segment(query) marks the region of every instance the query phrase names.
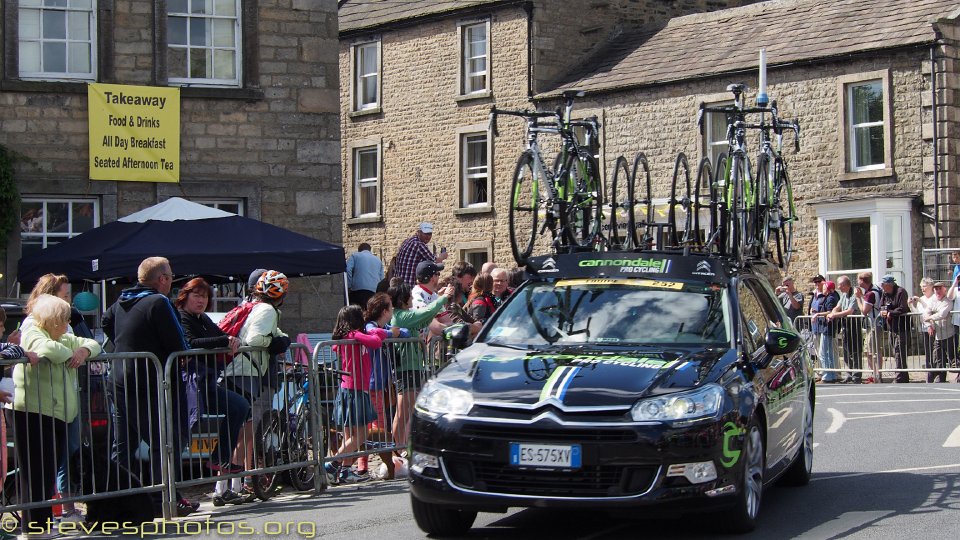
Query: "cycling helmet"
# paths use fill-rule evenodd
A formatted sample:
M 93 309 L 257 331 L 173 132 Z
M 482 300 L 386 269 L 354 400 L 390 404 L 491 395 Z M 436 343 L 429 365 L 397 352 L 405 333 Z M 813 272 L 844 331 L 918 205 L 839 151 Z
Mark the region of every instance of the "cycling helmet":
M 289 280 L 283 273 L 272 270 L 268 270 L 262 274 L 258 280 L 255 288 L 256 292 L 264 295 L 270 298 L 275 299 L 281 298 L 287 291 L 289 287 Z

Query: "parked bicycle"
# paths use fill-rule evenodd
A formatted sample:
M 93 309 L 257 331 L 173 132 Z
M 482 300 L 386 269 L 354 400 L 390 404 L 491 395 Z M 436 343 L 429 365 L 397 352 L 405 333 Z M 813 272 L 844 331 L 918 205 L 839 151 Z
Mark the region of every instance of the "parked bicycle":
M 572 120 L 571 115 L 575 98 L 584 96 L 582 91 L 571 90 L 563 92 L 565 108 L 550 112 L 490 108 L 490 124 L 493 135 L 498 136 L 496 119 L 498 115 L 508 115 L 520 117 L 526 120 L 527 147 L 518 159 L 512 181 L 509 217 L 510 241 L 515 260 L 522 266 L 533 252 L 538 237 L 548 230 L 551 234 L 551 247 L 558 252 L 603 248 L 604 241 L 602 230 L 602 206 L 603 190 L 596 158 L 591 150 L 597 143 L 600 125 L 595 116 L 584 120 Z M 560 135 L 561 148 L 552 168 L 547 166 L 538 138 L 541 133 Z M 578 138 L 577 130 L 583 130 L 585 139 L 581 142 Z

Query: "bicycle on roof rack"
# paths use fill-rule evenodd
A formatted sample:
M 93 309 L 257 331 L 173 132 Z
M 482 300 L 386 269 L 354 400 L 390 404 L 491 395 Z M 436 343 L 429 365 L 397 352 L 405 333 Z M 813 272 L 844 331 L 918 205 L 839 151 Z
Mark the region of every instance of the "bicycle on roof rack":
M 702 247 L 709 251 L 728 256 L 742 263 L 747 259 L 763 259 L 776 253 L 778 267 L 787 268 L 792 251 L 793 223 L 798 219 L 782 153 L 783 132 L 789 130 L 795 131 L 795 147 L 799 150 L 799 122 L 780 120 L 775 101 L 768 107 L 746 107 L 744 102 L 745 84 L 732 84 L 726 88 L 734 94 L 734 105 L 720 107 L 710 107 L 700 104 L 697 122 L 702 132 L 704 113 L 723 113 L 727 120 L 728 151 L 720 154 L 711 175 L 709 160 L 701 163 L 693 205 L 695 220 L 699 219 L 699 208 L 709 207 L 711 223 Z M 752 171 L 747 150 L 746 133 L 748 129 L 758 130 L 761 134 L 756 175 Z M 748 123 L 747 114 L 761 114 L 760 123 Z M 699 230 L 699 222 L 691 224 L 688 213 L 687 229 Z M 712 177 L 709 188 L 704 194 L 704 179 Z M 711 202 L 705 205 L 699 201 L 705 195 Z M 771 132 L 776 136 L 776 146 L 771 140 Z M 769 124 L 765 118 L 767 112 L 772 116 Z
M 550 230 L 550 247 L 557 253 L 600 249 L 604 247 L 602 204 L 603 190 L 598 164 L 593 149 L 597 144 L 600 125 L 596 117 L 572 121 L 571 115 L 575 98 L 584 96 L 583 91 L 571 90 L 562 93 L 566 105 L 552 112 L 498 109 L 493 106 L 490 111 L 490 127 L 494 137 L 498 135 L 496 119 L 498 115 L 508 115 L 520 117 L 526 120 L 527 147 L 518 158 L 510 190 L 509 227 L 511 247 L 515 259 L 522 267 L 533 252 L 539 236 Z M 538 138 L 541 133 L 560 135 L 561 147 L 552 167 L 547 167 Z M 585 131 L 583 144 L 578 138 L 577 129 Z

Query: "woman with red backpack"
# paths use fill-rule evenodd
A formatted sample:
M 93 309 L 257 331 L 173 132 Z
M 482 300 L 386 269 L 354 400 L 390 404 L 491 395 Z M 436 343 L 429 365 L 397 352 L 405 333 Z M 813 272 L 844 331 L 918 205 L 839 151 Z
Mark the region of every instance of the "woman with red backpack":
M 482 273 L 475 278 L 469 295 L 466 304 L 469 313 L 474 319 L 485 323 L 488 318 L 492 315 L 496 308 L 496 304 L 495 299 L 492 293 L 493 281 L 490 273 Z

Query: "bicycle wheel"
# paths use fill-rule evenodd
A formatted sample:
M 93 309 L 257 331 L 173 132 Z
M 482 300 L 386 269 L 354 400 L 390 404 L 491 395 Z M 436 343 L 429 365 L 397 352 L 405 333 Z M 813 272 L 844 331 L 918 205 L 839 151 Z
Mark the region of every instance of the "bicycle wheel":
M 774 176 L 773 209 L 778 226 L 774 231 L 776 253 L 778 266 L 786 271 L 789 266 L 793 250 L 793 232 L 794 222 L 798 220 L 795 209 L 793 197 L 792 186 L 789 180 L 786 164 L 778 155 L 774 162 L 775 175 Z
M 728 244 L 728 253 L 735 260 L 742 263 L 747 251 L 747 235 L 746 230 L 748 226 L 746 200 L 744 193 L 744 187 L 745 177 L 743 159 L 741 155 L 735 154 L 728 158 L 728 171 L 729 175 L 726 184 L 730 209 L 730 222 Z
M 602 243 L 601 225 L 602 221 L 602 201 L 603 191 L 595 159 L 591 155 L 583 154 L 569 154 L 561 174 L 567 175 L 566 179 L 575 191 L 567 194 L 565 207 L 561 215 L 561 229 L 565 231 L 569 246 L 574 249 L 590 247 Z M 566 181 L 562 177 L 558 182 Z
M 288 448 L 289 463 L 305 462 L 316 458 L 316 452 L 311 435 L 311 413 L 307 407 L 303 407 L 294 424 L 294 430 L 289 437 Z M 298 491 L 314 490 L 314 477 L 316 470 L 314 466 L 303 466 L 287 471 L 289 483 Z
M 700 163 L 694 189 L 693 216 L 693 229 L 697 245 L 705 249 L 709 252 L 714 252 L 716 248 L 715 236 L 717 229 L 717 205 L 716 189 L 713 183 L 714 172 L 709 157 L 704 157 Z M 702 210 L 708 209 L 706 229 L 701 223 Z
M 629 183 L 630 189 L 633 194 L 631 198 L 635 201 L 633 214 L 635 220 L 636 208 L 640 204 L 644 211 L 644 231 L 642 235 L 638 236 L 635 225 L 631 231 L 632 239 L 634 246 L 643 249 L 652 249 L 654 241 L 652 230 L 655 221 L 653 211 L 652 184 L 649 165 L 646 156 L 641 152 L 636 155 L 634 160 Z M 641 167 L 644 175 L 645 191 L 641 199 L 637 200 L 636 195 L 636 179 Z
M 730 190 L 730 160 L 725 152 L 718 155 L 714 169 L 713 189 L 717 195 L 719 210 L 719 227 L 717 243 L 720 254 L 726 256 L 732 256 L 731 250 L 732 222 L 733 207 Z
M 617 250 L 629 250 L 635 248 L 635 223 L 633 189 L 628 163 L 624 157 L 620 155 L 615 162 L 611 186 L 609 236 L 609 248 Z
M 283 427 L 279 412 L 273 410 L 265 412 L 255 431 L 254 456 L 254 465 L 256 469 L 271 467 L 283 463 L 283 451 L 282 447 L 283 437 Z M 262 500 L 267 501 L 276 491 L 280 481 L 276 473 L 270 472 L 252 475 L 254 493 Z
M 510 241 L 513 254 L 518 265 L 523 266 L 532 253 L 538 230 L 539 213 L 543 205 L 540 192 L 540 186 L 543 180 L 536 171 L 533 154 L 529 150 L 522 153 L 517 163 L 512 181 L 510 207 L 508 212 Z
M 755 178 L 755 184 L 757 188 L 756 199 L 756 219 L 754 225 L 754 233 L 758 248 L 758 257 L 765 259 L 771 256 L 772 252 L 767 250 L 771 228 L 772 190 L 773 192 L 769 158 L 768 154 L 761 154 L 758 159 Z
M 669 231 L 668 238 L 669 243 L 668 247 L 679 247 L 686 244 L 689 239 L 690 229 L 690 199 L 691 191 L 689 165 L 685 154 L 681 152 L 677 155 L 672 179 L 670 200 L 668 202 L 668 221 Z M 683 207 L 685 217 L 684 232 L 681 236 L 677 224 L 677 206 Z M 685 181 L 684 190 L 681 198 L 677 199 L 677 190 L 681 172 Z

